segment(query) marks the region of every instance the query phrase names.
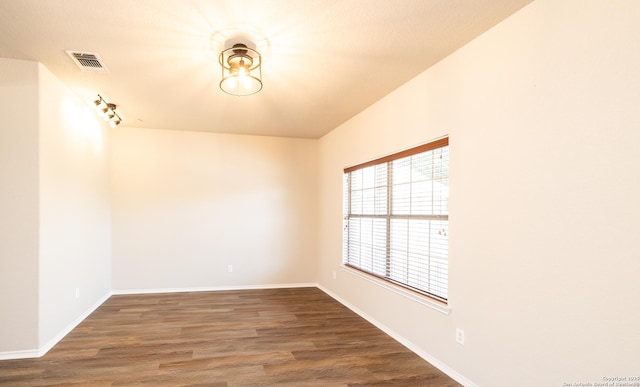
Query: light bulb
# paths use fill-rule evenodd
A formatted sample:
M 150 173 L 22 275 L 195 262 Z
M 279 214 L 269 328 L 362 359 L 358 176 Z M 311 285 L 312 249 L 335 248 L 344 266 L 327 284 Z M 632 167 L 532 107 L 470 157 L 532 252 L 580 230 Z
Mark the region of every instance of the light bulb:
M 235 89 L 237 85 L 236 76 L 231 76 L 233 77 L 230 77 L 225 80 L 226 88 L 231 89 L 229 90 Z
M 248 77 L 244 77 L 243 76 L 242 81 L 244 88 L 248 90 L 251 89 L 251 83 L 252 83 L 250 78 Z
M 98 111 L 98 115 L 105 120 L 106 120 L 108 119 L 108 115 L 110 111 L 110 110 L 105 104 L 105 107 L 101 109 Z

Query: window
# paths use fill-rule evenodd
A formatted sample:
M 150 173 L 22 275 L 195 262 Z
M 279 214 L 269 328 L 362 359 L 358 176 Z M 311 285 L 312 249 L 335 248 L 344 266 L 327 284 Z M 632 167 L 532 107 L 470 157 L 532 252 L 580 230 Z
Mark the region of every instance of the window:
M 344 169 L 344 233 L 343 237 L 344 247 L 343 264 L 409 289 L 446 302 L 448 286 L 448 242 L 449 156 L 448 137 L 421 146 L 348 168 Z

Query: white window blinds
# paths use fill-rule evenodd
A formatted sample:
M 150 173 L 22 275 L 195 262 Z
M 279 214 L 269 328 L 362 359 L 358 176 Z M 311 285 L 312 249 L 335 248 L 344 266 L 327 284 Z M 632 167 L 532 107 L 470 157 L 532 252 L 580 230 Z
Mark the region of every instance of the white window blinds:
M 448 137 L 412 149 L 346 169 L 344 175 L 344 252 L 343 261 L 346 265 L 443 301 L 447 301 L 448 277 L 448 238 L 449 156 Z

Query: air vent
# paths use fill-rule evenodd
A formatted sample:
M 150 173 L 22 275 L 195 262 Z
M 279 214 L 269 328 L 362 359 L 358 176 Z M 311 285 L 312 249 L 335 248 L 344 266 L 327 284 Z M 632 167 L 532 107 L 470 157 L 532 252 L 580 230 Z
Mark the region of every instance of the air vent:
M 76 64 L 82 71 L 89 72 L 109 72 L 102 62 L 101 58 L 96 54 L 84 52 L 72 51 L 66 51 Z

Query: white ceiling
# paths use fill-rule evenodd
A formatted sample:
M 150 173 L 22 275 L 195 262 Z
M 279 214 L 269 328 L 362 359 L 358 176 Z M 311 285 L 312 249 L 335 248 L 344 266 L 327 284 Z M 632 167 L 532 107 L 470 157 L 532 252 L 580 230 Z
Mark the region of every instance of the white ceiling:
M 0 0 L 0 57 L 39 61 L 88 102 L 99 93 L 116 105 L 125 126 L 150 128 L 309 138 L 319 138 L 533 0 L 161 0 Z M 236 97 L 225 94 L 219 88 L 221 73 L 210 37 L 217 31 L 239 27 L 257 31 L 269 39 L 270 49 L 263 67 L 263 91 L 251 96 Z M 109 73 L 81 72 L 64 50 L 74 50 L 99 54 Z

